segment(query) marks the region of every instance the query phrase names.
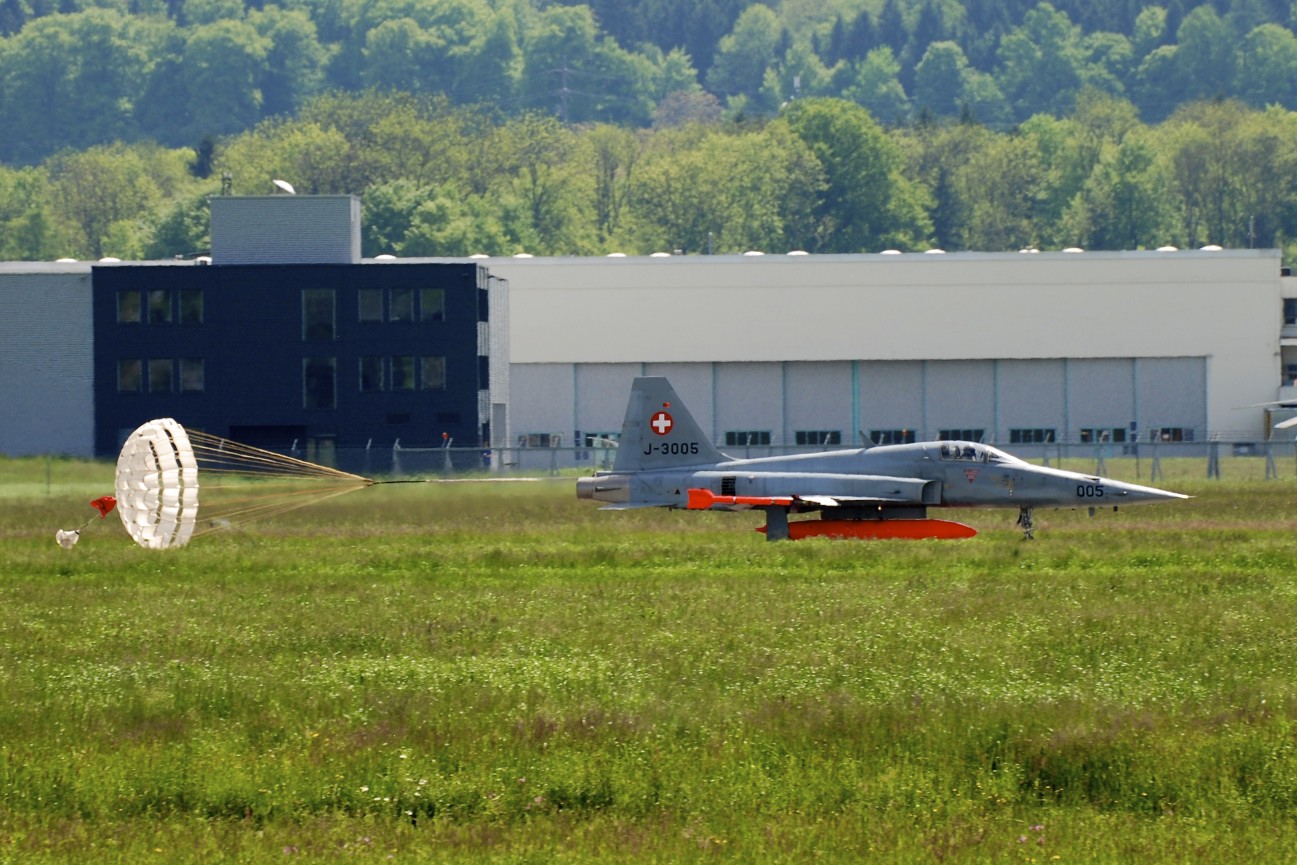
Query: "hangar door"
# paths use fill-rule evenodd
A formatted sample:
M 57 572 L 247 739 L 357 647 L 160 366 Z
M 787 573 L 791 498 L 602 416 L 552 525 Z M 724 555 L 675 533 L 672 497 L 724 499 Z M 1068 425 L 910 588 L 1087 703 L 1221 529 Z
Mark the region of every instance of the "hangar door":
M 1088 442 L 1101 436 L 1110 441 L 1144 440 L 1181 441 L 1202 440 L 1206 435 L 1206 357 L 1176 357 L 1172 358 L 1068 359 L 1066 381 L 1070 440 Z
M 1136 360 L 1136 397 L 1138 401 L 1138 421 L 1141 440 L 1178 441 L 1204 440 L 1207 434 L 1206 383 L 1206 359 L 1201 357 L 1181 357 L 1177 358 L 1149 358 Z

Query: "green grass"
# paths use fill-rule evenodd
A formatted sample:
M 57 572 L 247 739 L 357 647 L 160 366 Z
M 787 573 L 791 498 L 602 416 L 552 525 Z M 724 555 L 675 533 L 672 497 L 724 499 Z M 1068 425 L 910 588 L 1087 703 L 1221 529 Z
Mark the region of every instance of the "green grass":
M 1240 862 L 1289 860 L 1297 830 L 1297 587 L 1294 480 L 1262 481 L 1262 460 L 1228 461 L 1221 481 L 1206 481 L 1203 463 L 1164 461 L 1162 485 L 1196 495 L 1191 501 L 1111 512 L 1039 511 L 1037 541 L 1023 542 L 1010 510 L 953 513 L 982 532 L 967 542 L 764 542 L 758 515 L 599 511 L 562 484 L 382 486 L 161 554 L 134 547 L 113 517 L 89 527 L 74 550 L 60 550 L 52 535 L 93 515 L 86 501 L 111 489 L 111 466 L 21 459 L 0 465 L 0 862 L 330 862 L 334 861 L 643 862 Z M 1133 466 L 1110 459 L 1109 473 L 1133 479 Z

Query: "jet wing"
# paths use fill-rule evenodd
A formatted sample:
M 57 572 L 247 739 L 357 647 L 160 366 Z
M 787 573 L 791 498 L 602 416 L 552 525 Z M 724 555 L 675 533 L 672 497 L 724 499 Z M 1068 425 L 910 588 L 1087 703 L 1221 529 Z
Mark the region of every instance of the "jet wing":
M 896 504 L 900 503 L 913 504 L 913 499 L 902 497 L 875 496 L 801 495 L 794 497 L 800 501 L 826 508 L 845 507 L 873 504 Z
M 718 495 L 707 489 L 691 488 L 688 492 L 688 509 L 745 510 L 760 507 L 791 507 L 801 503 L 827 508 L 874 504 L 913 504 L 913 498 L 882 496 L 801 495 L 775 496 L 736 496 Z

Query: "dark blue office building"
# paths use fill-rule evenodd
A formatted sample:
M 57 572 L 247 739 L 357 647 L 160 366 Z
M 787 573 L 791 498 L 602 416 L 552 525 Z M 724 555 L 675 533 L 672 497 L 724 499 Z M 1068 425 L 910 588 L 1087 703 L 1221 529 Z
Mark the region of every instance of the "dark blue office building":
M 347 466 L 346 453 L 367 449 L 439 447 L 447 442 L 473 450 L 490 447 L 492 414 L 490 341 L 491 279 L 485 267 L 476 263 L 399 261 L 360 263 L 350 227 L 338 234 L 344 241 L 304 253 L 290 235 L 260 252 L 245 241 L 223 248 L 217 240 L 222 224 L 214 198 L 211 261 L 97 266 L 93 270 L 95 446 L 98 455 L 113 456 L 131 430 L 149 418 L 173 417 L 186 426 L 256 446 Z M 249 214 L 273 215 L 289 207 L 297 216 L 320 202 L 286 197 L 228 200 L 239 229 L 263 244 L 268 233 L 248 227 Z M 358 209 L 348 205 L 345 216 L 354 222 Z M 339 217 L 339 207 L 325 209 L 326 216 Z M 318 241 L 320 227 L 314 226 L 308 237 Z

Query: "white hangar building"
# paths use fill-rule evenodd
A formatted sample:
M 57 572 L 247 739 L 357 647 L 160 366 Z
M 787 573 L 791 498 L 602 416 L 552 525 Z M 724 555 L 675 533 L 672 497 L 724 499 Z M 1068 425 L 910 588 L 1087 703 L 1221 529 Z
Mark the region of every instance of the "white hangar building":
M 1278 250 L 1205 250 L 1184 251 L 565 258 L 492 258 L 489 271 L 510 283 L 511 433 L 517 444 L 587 447 L 619 432 L 633 376 L 667 375 L 706 431 L 723 447 L 852 445 L 957 436 L 1011 446 L 1050 442 L 1264 440 L 1274 413 L 1254 405 L 1296 395 L 1297 344 L 1297 281 L 1283 278 Z

